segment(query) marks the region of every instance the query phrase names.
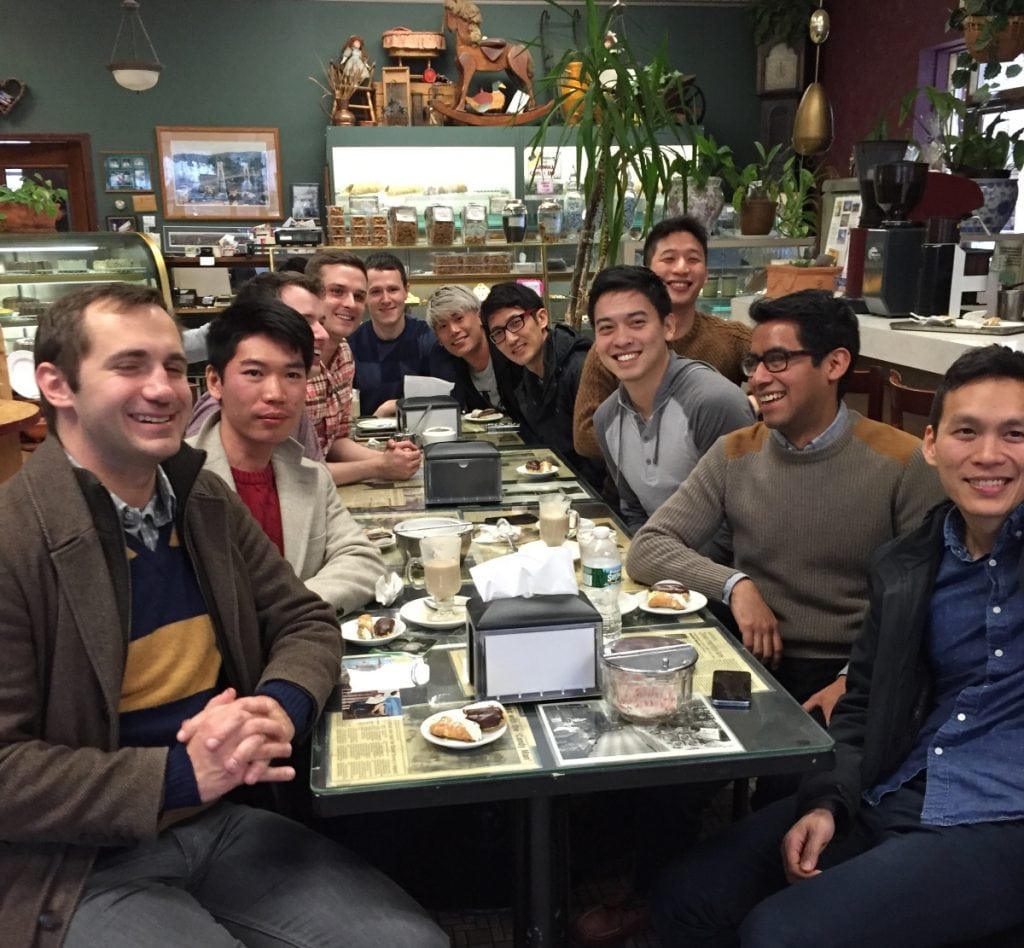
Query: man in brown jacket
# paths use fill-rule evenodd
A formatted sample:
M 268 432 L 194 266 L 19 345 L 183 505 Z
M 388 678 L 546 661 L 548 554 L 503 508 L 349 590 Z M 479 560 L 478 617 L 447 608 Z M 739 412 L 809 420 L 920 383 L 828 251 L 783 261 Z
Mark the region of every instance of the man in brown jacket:
M 303 586 L 231 490 L 202 466 L 203 454 L 180 444 L 192 403 L 179 331 L 154 289 L 107 283 L 62 298 L 41 319 L 36 341 L 36 376 L 53 434 L 0 493 L 0 785 L 0 943 L 16 946 L 169 946 L 271 944 L 443 945 L 448 941 L 417 905 L 391 882 L 317 834 L 272 813 L 232 804 L 224 796 L 238 786 L 293 779 L 286 763 L 293 739 L 309 728 L 338 677 L 340 645 L 331 609 Z
M 664 283 L 671 299 L 675 328 L 668 345 L 679 356 L 708 363 L 735 384 L 741 385 L 745 380 L 739 365 L 749 349 L 751 330 L 746 325 L 702 313 L 697 308 L 697 302 L 707 278 L 708 235 L 704 226 L 692 216 L 681 216 L 666 219 L 653 227 L 646 238 L 643 255 L 644 264 L 658 275 Z M 597 408 L 618 388 L 618 379 L 601 364 L 596 348 L 592 348 L 584 365 L 574 407 L 573 434 L 575 451 L 584 457 L 600 459 L 603 455 L 594 430 L 593 416 Z

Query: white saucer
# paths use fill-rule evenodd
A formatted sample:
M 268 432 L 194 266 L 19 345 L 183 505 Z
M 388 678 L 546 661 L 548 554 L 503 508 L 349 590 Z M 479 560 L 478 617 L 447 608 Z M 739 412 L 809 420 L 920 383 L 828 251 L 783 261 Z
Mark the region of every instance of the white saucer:
M 456 605 L 454 617 L 440 618 L 437 612 L 427 604 L 427 597 L 420 598 L 406 603 L 400 609 L 400 616 L 407 622 L 437 630 L 454 629 L 464 627 L 466 619 L 465 605 L 469 597 L 456 595 L 454 599 Z
M 580 557 L 580 550 L 578 542 L 567 538 L 560 547 L 569 549 L 572 553 L 574 561 L 579 561 Z M 519 549 L 523 551 L 535 551 L 543 549 L 552 549 L 540 539 L 523 545 Z
M 483 411 L 474 416 L 472 413 L 466 413 L 462 415 L 463 421 L 473 424 L 486 424 L 499 421 L 504 417 L 501 412 L 495 410 L 491 411 Z
M 403 634 L 406 630 L 405 624 L 400 618 L 396 618 L 393 632 L 389 635 L 370 639 L 359 638 L 357 633 L 358 625 L 358 619 L 346 620 L 341 626 L 341 633 L 344 640 L 352 644 L 365 647 L 372 647 L 389 643 Z M 374 620 L 383 616 L 371 614 Z
M 621 615 L 626 615 L 636 610 L 640 604 L 646 597 L 646 593 L 642 592 L 632 593 L 624 592 L 620 592 L 619 597 L 619 606 Z
M 40 398 L 40 393 L 35 378 L 35 365 L 33 352 L 25 350 L 16 350 L 7 355 L 7 359 L 10 383 L 14 392 L 23 397 L 36 400 Z
M 356 421 L 356 427 L 361 431 L 365 431 L 380 432 L 397 430 L 397 418 L 366 418 Z
M 452 711 L 440 711 L 431 715 L 422 722 L 420 729 L 421 735 L 429 742 L 441 747 L 454 750 L 467 750 L 477 748 L 496 741 L 506 733 L 508 727 L 507 722 L 492 731 L 484 733 L 479 741 L 472 742 L 449 739 L 436 736 L 430 733 L 430 726 L 438 719 Z
M 551 470 L 543 472 L 536 472 L 528 470 L 525 464 L 516 467 L 516 473 L 525 478 L 532 481 L 550 480 L 558 476 L 559 468 L 555 465 Z
M 688 605 L 682 609 L 674 609 L 650 607 L 647 603 L 647 592 L 637 594 L 641 597 L 639 608 L 647 613 L 661 615 L 682 615 L 695 612 L 705 607 L 708 600 L 703 594 L 690 589 Z

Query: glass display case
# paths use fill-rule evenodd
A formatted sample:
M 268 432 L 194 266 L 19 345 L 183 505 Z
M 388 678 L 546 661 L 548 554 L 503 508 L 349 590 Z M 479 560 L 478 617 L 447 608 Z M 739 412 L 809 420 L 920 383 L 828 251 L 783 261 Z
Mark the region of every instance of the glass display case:
M 170 307 L 170 291 L 165 266 L 157 245 L 147 234 L 135 233 L 98 232 L 92 233 L 55 233 L 0 234 L 0 321 L 6 352 L 32 348 L 39 315 L 54 301 L 87 284 L 124 281 L 145 284 L 159 289 L 166 305 Z

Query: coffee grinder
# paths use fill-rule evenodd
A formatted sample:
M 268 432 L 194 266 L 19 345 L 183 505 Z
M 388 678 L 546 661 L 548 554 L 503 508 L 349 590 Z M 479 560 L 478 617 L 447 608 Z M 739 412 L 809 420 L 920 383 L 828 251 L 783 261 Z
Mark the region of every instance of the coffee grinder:
M 928 173 L 928 164 L 921 162 L 901 160 L 877 165 L 874 170 L 875 199 L 885 215 L 880 227 L 869 228 L 866 237 L 862 289 L 863 297 L 869 313 L 888 317 L 905 315 L 914 310 L 917 300 L 922 247 L 925 239 L 925 227 L 907 218 L 923 196 Z

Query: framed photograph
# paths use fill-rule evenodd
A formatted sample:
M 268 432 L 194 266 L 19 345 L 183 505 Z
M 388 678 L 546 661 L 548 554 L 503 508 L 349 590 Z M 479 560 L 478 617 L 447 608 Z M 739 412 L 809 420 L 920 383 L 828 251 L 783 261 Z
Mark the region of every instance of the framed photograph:
M 296 183 L 292 185 L 292 202 L 291 217 L 298 219 L 315 219 L 320 217 L 320 185 L 315 183 Z
M 277 220 L 283 217 L 280 172 L 279 136 L 277 128 L 187 127 L 157 126 L 156 133 L 165 218 L 170 220 L 211 219 Z
M 106 216 L 107 230 L 113 232 L 124 233 L 137 231 L 137 222 L 135 216 Z
M 412 124 L 412 108 L 410 70 L 406 67 L 382 67 L 383 109 L 383 124 L 387 126 L 408 126 Z
M 126 192 L 148 192 L 153 191 L 151 164 L 152 153 L 147 152 L 102 152 L 104 190 L 109 193 Z

